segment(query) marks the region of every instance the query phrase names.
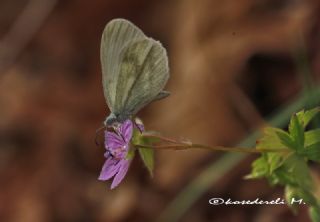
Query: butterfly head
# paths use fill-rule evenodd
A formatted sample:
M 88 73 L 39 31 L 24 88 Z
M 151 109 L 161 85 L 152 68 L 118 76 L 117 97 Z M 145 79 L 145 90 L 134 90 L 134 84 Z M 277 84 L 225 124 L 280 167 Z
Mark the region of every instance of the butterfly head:
M 104 125 L 108 127 L 118 125 L 116 124 L 122 123 L 128 119 L 130 119 L 130 115 L 124 114 L 117 114 L 119 115 L 112 113 L 106 118 L 105 122 L 104 120 Z
M 115 124 L 115 123 L 119 121 L 118 120 L 117 116 L 113 113 L 111 113 L 106 119 L 104 122 L 104 125 L 107 126 L 111 126 Z

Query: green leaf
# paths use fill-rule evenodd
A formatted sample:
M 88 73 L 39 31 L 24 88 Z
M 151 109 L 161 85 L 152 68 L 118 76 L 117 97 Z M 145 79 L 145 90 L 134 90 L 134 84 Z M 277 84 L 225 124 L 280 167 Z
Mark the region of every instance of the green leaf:
M 268 173 L 269 169 L 267 160 L 265 156 L 261 156 L 261 157 L 255 160 L 252 164 L 252 170 L 250 174 L 246 176 L 245 175 L 245 179 L 249 179 L 260 178 L 265 177 Z
M 141 158 L 143 162 L 147 168 L 152 178 L 153 175 L 154 163 L 154 151 L 153 149 L 143 148 L 139 148 L 139 153 Z
M 294 114 L 291 118 L 288 130 L 295 147 L 297 151 L 302 150 L 304 146 L 304 128 L 302 124 L 299 120 L 296 114 Z
M 246 176 L 246 178 L 253 178 L 270 177 L 275 169 L 279 168 L 283 163 L 284 158 L 285 160 L 287 154 L 283 153 L 271 152 L 263 153 L 261 157 L 252 163 L 252 171 L 250 175 Z M 261 150 L 264 149 L 286 149 L 286 147 L 281 140 L 277 134 L 279 133 L 289 136 L 286 132 L 278 128 L 266 127 L 263 131 L 263 136 L 257 141 L 256 148 Z
M 315 162 L 320 162 L 320 142 L 318 142 L 306 147 L 306 148 L 300 153 L 310 160 L 317 161 Z
M 277 135 L 278 132 L 282 133 L 286 133 L 286 132 L 280 129 L 271 127 L 265 127 L 263 131 L 263 136 L 257 141 L 256 148 L 259 149 L 273 149 L 280 148 L 278 149 L 286 148 L 284 144 L 282 142 Z
M 279 153 L 268 153 L 267 155 L 267 159 L 269 167 L 269 172 L 268 172 L 270 176 L 273 172 L 273 171 L 280 167 L 283 163 L 284 156 L 283 158 L 283 156 L 278 154 Z
M 265 153 L 259 158 L 255 160 L 252 164 L 252 169 L 251 174 L 248 175 L 244 178 L 249 179 L 267 177 L 271 177 L 273 173 L 273 171 L 280 167 L 284 162 L 286 156 L 281 155 L 276 153 Z M 272 184 L 276 184 L 277 183 L 271 182 Z
M 308 165 L 308 160 L 316 161 L 320 163 L 320 129 L 310 130 L 305 133 L 305 129 L 312 119 L 318 114 L 320 110 L 319 107 L 311 110 L 298 112 L 292 116 L 288 128 L 288 132 L 279 129 L 268 127 L 265 129 L 262 137 L 257 143 L 256 148 L 264 151 L 263 152 L 260 158 L 253 162 L 251 174 L 246 177 L 249 178 L 260 178 L 265 177 L 271 185 L 280 185 L 285 186 L 285 195 L 288 205 L 295 211 L 297 210 L 297 206 L 305 203 L 309 205 L 310 209 L 310 216 L 313 222 L 320 222 L 320 205 L 314 193 L 315 189 L 315 185 L 312 179 Z M 287 152 L 268 152 L 264 150 L 270 149 L 289 149 L 294 150 Z
M 151 148 L 154 143 L 158 141 L 158 139 L 157 138 L 147 137 L 143 137 L 143 135 L 153 134 L 156 134 L 153 132 L 154 133 L 148 132 L 143 132 L 143 134 L 137 129 L 134 129 L 133 136 L 131 141 L 133 145 L 135 145 L 138 149 L 138 151 L 142 160 L 144 164 L 148 170 L 152 178 L 153 174 L 154 164 L 154 150 Z M 139 148 L 139 145 L 150 146 L 150 148 Z
M 307 125 L 308 125 L 311 120 L 318 114 L 320 110 L 319 107 L 316 107 L 316 108 L 309 110 L 305 111 L 301 111 L 296 114 L 304 129 Z
M 283 165 L 274 171 L 275 175 L 278 179 L 280 184 L 285 185 L 297 186 L 300 187 L 305 190 L 313 190 L 314 186 L 313 183 L 308 166 L 306 162 L 303 157 L 300 156 L 295 154 L 291 154 L 284 162 Z
M 280 131 L 276 132 L 276 133 L 281 142 L 284 146 L 296 151 L 297 149 L 297 147 L 295 143 L 292 139 L 290 135 L 287 132 L 283 131 Z
M 280 179 L 279 181 L 279 176 L 275 173 L 272 174 L 267 177 L 266 178 L 271 186 L 273 186 L 281 184 Z
M 315 130 L 310 130 L 306 132 L 305 133 L 305 146 L 309 146 L 320 142 L 320 129 L 313 129 Z

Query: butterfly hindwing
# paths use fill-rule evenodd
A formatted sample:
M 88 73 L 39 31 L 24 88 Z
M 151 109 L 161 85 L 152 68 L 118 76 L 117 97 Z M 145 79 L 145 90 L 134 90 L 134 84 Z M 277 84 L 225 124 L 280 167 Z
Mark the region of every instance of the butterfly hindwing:
M 135 114 L 147 104 L 156 99 L 164 87 L 169 77 L 169 71 L 166 51 L 160 43 L 150 38 L 142 40 L 138 40 L 129 45 L 124 49 L 116 93 L 116 100 L 122 101 L 116 104 L 120 107 L 116 106 L 115 111 L 123 112 L 129 114 Z

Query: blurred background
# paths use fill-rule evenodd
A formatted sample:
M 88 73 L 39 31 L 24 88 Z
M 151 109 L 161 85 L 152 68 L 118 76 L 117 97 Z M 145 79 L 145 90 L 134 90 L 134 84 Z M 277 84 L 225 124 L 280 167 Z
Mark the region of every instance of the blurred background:
M 139 113 L 147 129 L 159 131 L 168 136 L 182 139 L 186 138 L 196 143 L 215 145 L 234 146 L 265 124 L 265 118 L 272 114 L 276 115 L 289 103 L 294 102 L 300 93 L 317 86 L 320 70 L 320 2 L 316 0 L 170 0 L 157 1 L 153 0 L 64 0 L 0 0 L 0 222 L 62 222 L 183 221 L 223 221 L 255 221 L 259 222 L 308 221 L 307 210 L 302 207 L 298 216 L 294 216 L 286 206 L 273 205 L 249 206 L 213 206 L 208 204 L 209 199 L 215 197 L 238 200 L 262 198 L 268 201 L 283 196 L 282 188 L 272 188 L 263 180 L 249 181 L 242 178 L 250 172 L 250 165 L 257 155 L 243 156 L 196 150 L 180 151 L 157 151 L 156 156 L 155 174 L 152 180 L 139 158 L 135 158 L 125 179 L 117 189 L 111 191 L 109 182 L 97 181 L 104 159 L 104 148 L 94 145 L 96 131 L 109 113 L 102 91 L 99 51 L 101 34 L 105 24 L 113 18 L 122 17 L 130 20 L 138 26 L 149 36 L 161 41 L 168 51 L 171 75 L 167 88 L 172 94 L 166 99 L 150 105 Z M 304 100 L 300 106 L 306 106 L 315 101 Z M 278 117 L 286 122 L 288 115 Z M 316 168 L 313 175 L 318 178 Z

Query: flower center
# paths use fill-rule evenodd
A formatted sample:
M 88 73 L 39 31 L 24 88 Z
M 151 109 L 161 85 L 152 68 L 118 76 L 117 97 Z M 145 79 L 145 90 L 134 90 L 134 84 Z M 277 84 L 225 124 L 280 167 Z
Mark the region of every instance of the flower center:
M 110 151 L 114 158 L 117 159 L 121 159 L 125 157 L 127 152 L 126 146 L 121 146 L 119 147 L 118 147 L 114 149 L 111 151 Z

